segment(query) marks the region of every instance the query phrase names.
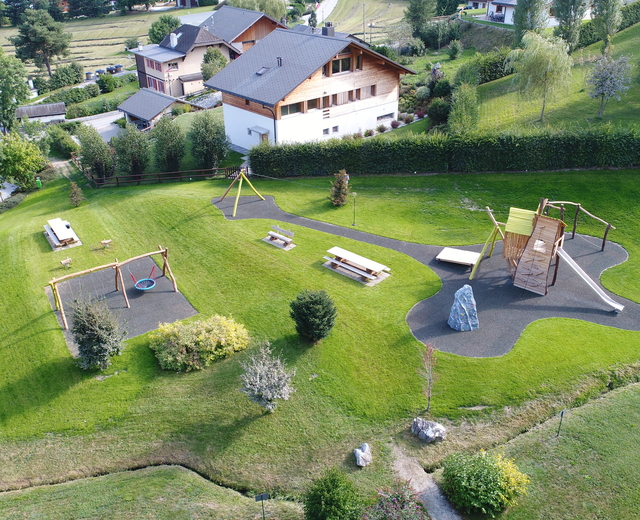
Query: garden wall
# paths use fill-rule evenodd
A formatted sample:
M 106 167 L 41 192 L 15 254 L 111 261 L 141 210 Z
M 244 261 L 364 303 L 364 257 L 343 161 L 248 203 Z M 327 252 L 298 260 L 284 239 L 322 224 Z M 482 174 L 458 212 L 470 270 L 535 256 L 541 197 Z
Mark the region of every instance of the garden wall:
M 266 143 L 251 149 L 249 154 L 252 173 L 274 177 L 311 176 L 331 175 L 342 169 L 354 174 L 378 174 L 444 172 L 452 171 L 459 172 L 553 170 L 576 168 L 609 167 L 630 167 L 640 165 L 640 127 L 620 128 L 607 125 L 598 128 L 557 131 L 539 130 L 510 134 L 451 136 L 442 134 L 416 135 L 393 140 L 383 138 L 340 140 L 272 146 Z

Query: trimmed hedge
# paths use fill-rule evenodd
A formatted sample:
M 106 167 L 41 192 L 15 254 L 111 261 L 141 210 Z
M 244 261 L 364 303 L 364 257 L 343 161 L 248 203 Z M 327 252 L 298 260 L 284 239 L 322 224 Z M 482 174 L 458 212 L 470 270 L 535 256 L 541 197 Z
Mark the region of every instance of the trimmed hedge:
M 252 171 L 256 174 L 273 177 L 316 176 L 328 176 L 343 168 L 351 174 L 380 174 L 457 171 L 462 172 L 552 170 L 571 168 L 612 167 L 628 167 L 640 165 L 640 127 L 618 127 L 604 125 L 596 128 L 560 130 L 535 129 L 510 133 L 460 135 L 426 134 L 412 135 L 394 140 L 380 138 L 360 140 L 337 140 L 272 146 L 268 142 L 252 148 L 249 153 Z

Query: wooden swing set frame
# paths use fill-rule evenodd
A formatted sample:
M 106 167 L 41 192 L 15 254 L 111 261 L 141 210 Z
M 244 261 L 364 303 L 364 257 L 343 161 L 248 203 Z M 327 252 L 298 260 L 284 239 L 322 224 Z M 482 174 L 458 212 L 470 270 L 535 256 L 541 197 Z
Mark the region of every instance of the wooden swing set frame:
M 131 307 L 126 293 L 123 276 L 122 277 L 121 267 L 137 260 L 155 255 L 161 255 L 163 259 L 162 275 L 164 276 L 168 273 L 173 285 L 174 292 L 178 292 L 177 283 L 175 277 L 172 272 L 168 260 L 168 248 L 163 248 L 159 246 L 159 250 L 139 255 L 121 262 L 120 263 L 116 257 L 115 262 L 99 266 L 74 273 L 58 278 L 53 278 L 49 283 L 52 289 L 56 309 L 60 312 L 64 330 L 69 330 L 68 323 L 58 289 L 57 284 L 66 280 L 101 270 L 110 268 L 115 269 L 115 290 L 119 292 L 121 287 L 127 309 Z

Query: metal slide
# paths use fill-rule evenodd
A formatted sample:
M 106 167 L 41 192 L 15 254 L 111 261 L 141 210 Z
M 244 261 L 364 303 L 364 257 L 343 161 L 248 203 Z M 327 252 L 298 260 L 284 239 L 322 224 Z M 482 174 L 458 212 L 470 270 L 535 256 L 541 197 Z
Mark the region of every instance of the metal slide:
M 582 269 L 562 248 L 558 248 L 557 253 L 589 286 L 593 289 L 604 302 L 614 308 L 615 312 L 621 312 L 625 307 L 612 299 L 600 288 L 598 284 L 591 279 Z

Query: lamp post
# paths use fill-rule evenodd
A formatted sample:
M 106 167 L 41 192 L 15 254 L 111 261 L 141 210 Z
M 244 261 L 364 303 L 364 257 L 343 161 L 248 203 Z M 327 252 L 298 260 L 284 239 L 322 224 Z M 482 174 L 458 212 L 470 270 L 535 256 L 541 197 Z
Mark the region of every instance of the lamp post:
M 353 192 L 354 204 L 354 210 L 353 221 L 352 226 L 356 226 L 356 199 L 357 193 L 355 192 Z

